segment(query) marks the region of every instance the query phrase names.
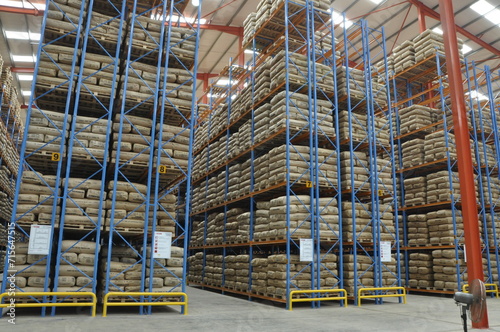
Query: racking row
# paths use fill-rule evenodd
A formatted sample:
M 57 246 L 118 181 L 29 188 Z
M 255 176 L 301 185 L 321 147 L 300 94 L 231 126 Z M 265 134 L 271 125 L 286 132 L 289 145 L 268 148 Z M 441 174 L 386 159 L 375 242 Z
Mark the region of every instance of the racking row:
M 44 14 L 41 41 L 38 53 L 32 97 L 28 111 L 25 136 L 21 149 L 22 170 L 16 184 L 14 200 L 15 211 L 12 221 L 20 232 L 29 240 L 35 226 L 49 226 L 50 250 L 34 256 L 20 243 L 15 257 L 18 292 L 92 292 L 103 298 L 108 292 L 161 292 L 154 301 L 165 301 L 169 298 L 162 293 L 185 290 L 186 217 L 189 213 L 190 172 L 194 99 L 192 94 L 196 89 L 197 53 L 199 41 L 199 26 L 187 22 L 182 13 L 188 1 L 135 1 L 117 0 L 72 2 L 65 0 L 50 0 Z M 159 232 L 171 233 L 171 258 L 157 257 L 151 247 Z M 86 298 L 62 296 L 56 297 L 28 297 L 27 302 L 77 302 Z M 144 302 L 151 298 L 124 295 L 110 300 Z M 3 274 L 11 270 L 6 263 Z
M 245 67 L 228 66 L 222 73 L 231 83 L 226 87 L 211 86 L 211 111 L 202 113 L 195 133 L 190 250 L 190 284 L 286 303 L 292 290 L 329 289 L 345 288 L 350 296 L 356 298 L 360 287 L 376 287 L 379 295 L 393 291 L 386 288 L 401 285 L 397 223 L 398 200 L 396 194 L 393 129 L 393 113 L 390 107 L 387 66 L 383 66 L 385 75 L 374 76 L 376 60 L 387 59 L 383 31 L 372 29 L 363 20 L 348 28 L 334 27 L 327 1 L 260 1 L 256 12 L 245 21 L 246 47 L 254 50 L 254 59 Z
M 401 206 L 399 210 L 403 223 L 402 231 L 405 272 L 405 284 L 410 290 L 438 293 L 451 293 L 462 288 L 468 282 L 465 258 L 464 232 L 461 208 L 460 187 L 458 177 L 456 144 L 447 81 L 445 56 L 442 36 L 431 31 L 426 31 L 413 40 L 405 42 L 394 54 L 393 97 L 398 119 L 395 136 L 399 149 L 397 156 L 398 162 L 399 197 Z M 492 85 L 496 80 L 486 76 L 489 68 L 481 69 L 463 58 L 463 76 L 468 87 L 466 95 L 470 134 L 470 142 L 473 153 L 477 204 L 483 254 L 483 266 L 486 283 L 498 284 L 498 208 L 498 133 L 498 105 Z

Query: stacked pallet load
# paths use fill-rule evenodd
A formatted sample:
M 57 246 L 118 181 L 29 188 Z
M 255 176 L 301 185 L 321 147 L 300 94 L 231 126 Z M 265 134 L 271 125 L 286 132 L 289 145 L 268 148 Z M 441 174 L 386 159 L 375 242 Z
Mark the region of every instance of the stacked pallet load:
M 450 159 L 451 160 L 456 160 L 457 156 L 455 140 L 455 135 L 451 133 L 446 133 L 441 130 L 436 132 L 429 134 L 425 136 L 425 162 L 430 162 L 448 158 L 448 154 Z
M 306 262 L 301 262 L 299 255 L 290 255 L 289 260 L 285 254 L 268 255 L 267 277 L 268 275 L 267 286 L 267 296 L 285 299 L 287 298 L 287 267 L 289 264 L 290 272 L 289 280 L 291 280 L 291 288 L 295 289 L 296 286 L 299 289 L 311 289 L 311 274 L 310 265 Z
M 101 276 L 101 287 L 99 293 L 99 297 L 102 298 L 105 294 L 105 285 L 108 285 L 108 292 L 136 292 L 141 290 L 142 264 L 138 262 L 138 252 L 130 246 L 111 245 L 111 250 L 109 263 L 107 263 L 109 251 L 109 246 L 105 245 L 102 249 L 101 254 L 101 266 L 100 270 Z M 109 282 L 106 281 L 106 275 L 109 271 Z
M 145 285 L 144 291 L 149 291 L 151 285 L 151 292 L 178 292 L 182 291 L 182 282 L 184 271 L 184 249 L 176 246 L 172 246 L 171 251 L 170 258 L 166 259 L 162 258 L 154 258 L 153 270 L 150 269 L 151 260 L 147 258 L 146 265 L 147 266 L 146 273 Z M 151 247 L 147 247 L 146 254 L 147 252 L 147 257 L 151 257 Z
M 267 103 L 261 106 L 254 111 L 254 144 L 259 143 L 269 137 L 268 132 L 270 125 L 270 121 L 269 121 L 271 113 L 272 108 L 271 104 Z
M 288 149 L 289 153 L 288 158 L 290 162 L 290 167 L 288 170 L 286 166 L 287 158 L 287 145 L 281 145 L 283 146 L 276 147 L 269 151 L 269 170 L 268 177 L 270 186 L 286 181 L 287 179 L 286 175 L 289 173 L 289 178 L 291 183 L 304 183 L 310 180 L 309 167 L 309 152 L 310 150 L 308 146 L 290 145 Z
M 224 287 L 244 292 L 248 291 L 249 287 L 249 265 L 250 267 L 249 259 L 250 255 L 228 255 L 224 257 Z
M 257 210 L 255 211 L 254 218 L 253 240 L 257 241 L 266 239 L 271 229 L 270 226 L 270 201 L 261 201 L 256 203 Z
M 225 243 L 235 243 L 248 242 L 248 233 L 245 241 L 241 241 L 243 240 L 242 233 L 245 230 L 243 221 L 240 222 L 240 219 L 244 221 L 246 214 L 243 209 L 235 208 L 227 211 L 225 218 L 222 212 L 222 220 L 216 230 L 222 230 L 223 237 Z M 240 217 L 243 213 L 244 217 Z M 225 232 L 223 231 L 225 227 Z
M 101 192 L 101 181 L 79 178 L 69 178 L 67 179 L 63 179 L 63 183 L 67 181 L 68 190 L 64 221 L 64 228 L 71 229 L 92 229 L 101 224 L 102 223 L 98 219 L 99 213 L 102 219 L 105 215 L 104 202 L 106 198 L 106 192 Z
M 256 17 L 256 13 L 252 12 L 247 17 L 243 22 L 244 32 L 242 44 L 245 45 L 249 43 L 253 38 L 255 33 Z
M 404 179 L 405 197 L 404 196 L 406 206 L 411 206 L 424 205 L 427 203 L 426 196 L 426 176 L 418 177 Z
M 437 110 L 426 106 L 415 104 L 398 110 L 398 112 L 400 123 L 400 134 L 403 135 L 418 131 L 429 133 L 433 131 L 433 124 L 438 121 L 437 116 Z
M 0 174 L 1 178 L 0 189 L 6 191 L 13 190 L 13 185 L 10 184 L 10 181 L 2 180 L 5 179 L 10 179 L 11 174 L 17 175 L 19 167 L 20 158 L 18 150 L 18 145 L 21 143 L 22 137 L 18 137 L 17 140 L 11 136 L 13 131 L 17 130 L 19 136 L 24 131 L 23 126 L 17 123 L 11 124 L 8 129 L 3 122 L 0 121 L 0 145 L 1 149 L 0 151 L 1 165 Z M 15 112 L 12 108 L 5 113 L 14 112 Z M 12 122 L 12 119 L 7 119 L 8 122 Z M 14 102 L 18 104 L 17 98 Z M 0 113 L 4 113 L 3 109 Z M 11 128 L 16 127 L 18 128 Z
M 393 206 L 394 205 L 386 203 L 380 202 L 376 205 L 375 209 L 372 204 L 369 204 L 370 212 L 373 218 L 377 219 L 379 224 L 377 227 L 379 227 L 380 235 L 380 240 L 385 241 L 394 241 L 394 237 L 396 233 L 395 220 Z
M 161 165 L 168 168 L 167 174 L 170 178 L 174 178 L 182 174 L 181 169 L 185 172 L 187 171 L 189 155 L 189 151 L 190 129 L 166 124 L 156 124 L 156 137 L 155 146 L 161 150 Z M 161 136 L 162 144 L 159 145 L 158 140 L 160 136 L 160 129 L 161 131 Z
M 176 235 L 176 224 L 177 220 L 183 220 L 180 215 L 177 214 L 177 196 L 173 194 L 160 193 L 157 201 L 158 203 L 156 206 L 156 226 L 155 230 L 162 232 L 171 232 L 174 238 Z M 148 232 L 152 232 L 152 224 L 150 223 Z
M 261 257 L 257 257 L 252 259 L 251 263 L 252 269 L 251 278 L 252 276 L 252 284 L 251 289 L 253 293 L 260 295 L 267 295 L 268 278 L 268 274 L 267 276 L 269 262 L 268 258 Z
M 204 252 L 198 252 L 188 257 L 188 263 L 189 265 L 187 279 L 188 277 L 188 281 L 196 283 L 203 283 Z
M 338 274 L 338 255 L 331 253 L 325 253 L 323 252 L 319 254 L 321 262 L 320 267 L 320 288 L 325 289 L 338 288 L 337 284 L 338 284 L 340 276 Z
M 407 216 L 407 237 L 409 246 L 425 246 L 430 244 L 429 230 L 429 226 L 427 223 L 427 214 L 412 214 Z M 404 237 L 400 237 L 401 239 Z
M 236 164 L 229 167 L 228 185 L 227 192 L 227 199 L 230 200 L 235 198 L 238 197 L 239 189 L 240 185 L 241 169 L 241 164 Z
M 361 203 L 344 200 L 342 202 L 342 232 L 343 240 L 350 242 L 355 240 L 369 242 L 373 241 L 371 218 L 371 213 L 365 205 Z
M 92 292 L 96 283 L 93 276 L 94 274 L 94 267 L 97 259 L 100 245 L 98 245 L 96 250 L 96 243 L 91 241 L 63 240 L 61 248 L 61 259 L 58 274 L 58 284 L 57 291 L 62 292 L 72 292 L 79 291 Z
M 345 99 L 349 97 L 353 106 L 366 99 L 366 89 L 367 91 L 365 75 L 364 71 L 356 68 L 348 68 L 347 71 L 345 66 L 337 67 L 337 92 L 339 96 L 339 106 L 341 105 L 346 106 Z M 376 93 L 373 98 L 373 101 L 380 107 L 387 105 L 387 90 L 384 81 L 381 83 L 377 83 L 374 79 L 370 77 L 372 89 Z
M 317 220 L 319 224 L 319 235 L 321 240 L 330 241 L 337 240 L 340 235 L 339 233 L 340 229 L 338 203 L 336 197 L 323 197 L 314 199 L 315 205 L 319 206 L 319 216 L 317 216 Z M 328 256 L 329 258 L 333 257 Z
M 271 73 L 272 65 L 270 60 L 266 60 L 256 68 L 255 73 L 255 83 L 254 102 L 258 102 L 262 100 L 270 94 L 271 88 Z
M 213 245 L 222 243 L 224 238 L 224 223 L 225 217 L 224 213 L 213 213 L 208 215 L 206 223 L 207 224 L 206 233 L 206 238 L 205 240 L 207 245 Z
M 459 177 L 457 172 L 441 171 L 436 172 L 427 174 L 426 178 L 427 194 L 426 192 L 427 200 L 427 204 L 439 202 L 445 202 L 452 201 L 456 202 L 461 200 L 460 191 Z M 476 194 L 477 197 L 477 191 Z
M 430 289 L 434 287 L 434 282 L 433 257 L 432 253 L 410 253 L 409 260 L 409 279 L 408 283 L 411 288 Z
M 22 181 L 18 197 L 18 204 L 16 207 L 16 224 L 28 227 L 34 224 L 41 224 L 50 225 L 54 216 L 54 227 L 58 228 L 60 208 L 57 201 L 54 203 L 54 193 L 52 188 L 56 188 L 57 195 L 60 195 L 61 191 L 60 187 L 56 184 L 56 175 L 44 175 L 40 173 L 32 171 L 24 171 L 22 177 Z M 54 204 L 57 208 L 54 211 Z
M 416 138 L 405 142 L 401 144 L 402 164 L 403 168 L 409 168 L 421 165 L 425 163 L 425 157 L 426 149 L 425 140 L 420 138 Z M 400 154 L 395 154 L 398 156 Z
M 192 247 L 202 246 L 204 242 L 204 237 L 205 221 L 203 220 L 194 220 L 192 223 L 191 230 L 191 234 L 190 239 L 189 246 Z
M 223 256 L 216 254 L 205 254 L 205 263 L 204 278 L 203 280 L 205 284 L 220 287 L 222 287 L 223 279 Z
M 415 59 L 415 55 L 414 42 L 409 40 L 405 41 L 398 46 L 394 48 L 393 52 L 394 62 L 395 74 L 399 73 L 411 67 L 416 63 Z
M 415 61 L 419 62 L 433 55 L 437 52 L 444 55 L 445 53 L 444 42 L 443 35 L 428 29 L 413 39 L 415 52 Z M 460 39 L 458 39 L 458 48 L 462 49 L 463 45 L 463 41 Z M 463 60 L 463 55 L 464 54 L 460 53 L 461 60 Z
M 355 256 L 351 254 L 344 254 L 343 259 L 343 276 L 344 288 L 347 292 L 349 296 L 354 296 L 355 291 L 354 287 L 357 283 L 358 287 L 374 287 L 373 272 L 373 262 L 370 256 L 359 255 Z M 356 273 L 356 268 L 357 270 L 357 276 Z
M 60 159 L 55 158 L 53 154 L 60 152 L 61 145 L 65 145 L 71 120 L 71 115 L 65 116 L 65 114 L 44 110 L 42 111 L 37 108 L 32 108 L 28 130 L 25 158 L 29 161 L 30 165 L 35 165 L 43 168 L 47 167 L 47 161 L 53 160 L 54 163 Z M 66 149 L 65 146 L 62 151 L 64 156 Z
M 144 168 L 148 166 L 150 161 L 150 155 L 151 133 L 152 121 L 151 119 L 128 115 L 123 120 L 123 124 L 120 126 L 120 114 L 116 114 L 114 119 L 113 128 L 113 138 L 112 163 L 117 163 L 116 159 L 119 151 L 119 159 L 120 163 L 139 166 Z M 121 130 L 121 137 L 118 131 Z
M 250 238 L 250 229 L 251 221 L 252 217 L 250 212 L 244 212 L 246 213 L 239 214 L 236 219 L 237 221 L 238 228 L 237 229 L 238 232 L 235 238 L 234 242 L 239 243 L 245 243 L 249 242 Z M 227 237 L 226 240 L 227 242 Z
M 434 277 L 434 285 L 436 290 L 458 290 L 458 275 L 460 275 L 463 283 L 467 283 L 466 263 L 464 262 L 463 252 L 457 252 L 453 249 L 445 249 L 432 251 Z
M 105 226 L 108 231 L 113 223 L 113 228 L 122 232 L 126 232 L 130 234 L 140 234 L 144 233 L 145 222 L 146 218 L 146 197 L 148 189 L 147 185 L 136 183 L 132 183 L 125 181 L 116 181 L 116 191 L 114 191 L 114 181 L 110 181 L 108 185 L 108 198 L 106 201 L 106 215 Z M 115 203 L 113 211 L 113 199 Z
M 36 292 L 51 291 L 51 280 L 46 278 L 49 274 L 50 267 L 47 266 L 47 256 L 31 255 L 28 254 L 28 250 L 29 244 L 26 242 L 16 242 L 15 255 L 15 268 L 10 270 L 17 270 L 15 281 L 16 279 L 15 285 L 22 292 Z
M 13 208 L 13 194 L 15 182 L 12 177 L 12 173 L 6 166 L 2 165 L 0 168 L 0 219 L 7 220 L 11 220 Z
M 430 245 L 449 245 L 454 244 L 457 239 L 459 243 L 464 243 L 463 224 L 462 216 L 460 211 L 446 210 L 439 210 L 427 213 L 427 221 L 429 228 Z M 456 235 L 454 230 L 454 229 L 456 229 Z
M 270 156 L 269 154 L 265 154 L 261 156 L 254 159 L 254 191 L 258 191 L 266 188 L 270 186 L 269 176 L 270 170 L 270 165 L 269 160 Z
M 276 198 L 270 201 L 269 221 L 270 225 L 270 229 L 267 234 L 267 238 L 262 238 L 262 240 L 282 240 L 287 238 L 287 231 L 290 229 L 291 237 L 296 238 L 307 238 L 311 237 L 311 227 L 312 205 L 313 203 L 310 196 L 306 195 L 295 195 L 289 197 L 289 205 L 287 205 L 287 197 L 284 196 Z M 287 227 L 287 210 L 289 217 L 289 227 Z
M 108 121 L 105 119 L 101 119 L 90 117 L 80 116 L 79 114 L 74 129 L 74 136 L 72 152 L 72 159 L 75 160 L 88 159 L 92 156 L 99 161 L 102 162 L 107 149 L 106 142 L 106 137 L 108 134 Z M 75 167 L 74 160 L 71 167 Z
M 370 168 L 369 168 L 367 152 L 361 151 L 355 151 L 351 152 L 347 151 L 340 152 L 341 180 L 341 185 L 343 190 L 370 191 L 370 184 L 368 180 Z
M 488 243 L 490 247 L 495 247 L 495 243 L 500 239 L 500 215 L 497 213 L 493 214 L 495 215 L 488 214 L 485 216 L 487 228 L 488 238 Z M 480 217 L 478 222 L 482 222 L 482 218 Z

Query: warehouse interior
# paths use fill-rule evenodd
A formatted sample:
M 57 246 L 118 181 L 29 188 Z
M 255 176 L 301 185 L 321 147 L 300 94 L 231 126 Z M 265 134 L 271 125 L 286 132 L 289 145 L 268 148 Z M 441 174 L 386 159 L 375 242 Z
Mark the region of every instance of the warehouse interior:
M 500 172 L 500 5 L 491 0 L 259 0 L 4 0 L 0 6 L 0 145 L 0 305 L 3 314 L 0 325 L 19 323 L 27 330 L 38 327 L 42 315 L 46 330 L 78 330 L 80 320 L 96 331 L 117 327 L 162 327 L 166 318 L 180 330 L 295 330 L 306 328 L 329 331 L 332 316 L 339 330 L 456 331 L 468 327 L 500 331 Z M 357 321 L 359 314 L 372 318 Z

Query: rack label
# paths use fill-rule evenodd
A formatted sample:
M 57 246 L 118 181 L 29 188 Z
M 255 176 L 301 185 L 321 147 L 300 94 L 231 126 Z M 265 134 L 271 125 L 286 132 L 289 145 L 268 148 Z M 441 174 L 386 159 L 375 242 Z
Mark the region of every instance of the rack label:
M 391 242 L 389 241 L 381 241 L 380 244 L 380 256 L 381 262 L 390 262 L 392 258 L 391 255 Z
M 312 239 L 300 239 L 300 261 L 313 261 L 313 243 Z
M 54 161 L 60 161 L 60 153 L 57 153 L 55 152 L 51 154 L 51 160 Z
M 171 258 L 171 253 L 172 233 L 170 232 L 156 232 L 154 233 L 153 244 L 153 258 L 167 258 L 167 259 Z
M 161 174 L 166 174 L 167 172 L 167 167 L 163 165 L 160 165 L 158 173 L 159 172 Z
M 313 186 L 312 181 L 306 181 L 306 188 L 312 188 Z
M 48 225 L 31 225 L 28 252 L 28 254 L 37 255 L 49 255 L 50 251 L 51 244 L 51 240 L 52 226 Z

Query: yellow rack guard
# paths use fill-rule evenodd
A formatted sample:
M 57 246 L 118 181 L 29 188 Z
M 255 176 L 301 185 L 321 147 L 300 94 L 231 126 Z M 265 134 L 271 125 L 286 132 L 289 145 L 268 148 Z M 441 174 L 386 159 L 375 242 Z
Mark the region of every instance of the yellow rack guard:
M 292 306 L 294 302 L 309 302 L 316 301 L 339 300 L 344 300 L 345 306 L 348 307 L 347 296 L 347 291 L 344 289 L 325 289 L 321 290 L 295 290 L 290 292 L 289 297 L 289 301 L 288 305 L 291 312 Z M 310 294 L 312 293 L 342 293 L 345 295 L 341 296 L 316 297 L 300 298 L 293 298 L 293 295 L 298 294 Z
M 184 315 L 188 315 L 188 297 L 186 293 L 180 292 L 110 292 L 105 295 L 103 303 L 103 317 L 107 317 L 107 307 L 110 306 L 156 306 L 179 305 L 184 306 Z M 121 297 L 136 296 L 157 296 L 180 297 L 184 297 L 184 301 L 180 302 L 116 302 L 108 302 L 108 298 L 111 296 Z
M 498 285 L 494 284 L 484 284 L 486 289 L 486 293 L 494 293 L 496 296 L 496 298 L 499 298 L 499 292 Z M 462 287 L 462 292 L 468 293 L 469 284 L 464 284 Z M 492 288 L 487 288 L 490 287 Z
M 406 304 L 406 289 L 403 287 L 373 287 L 371 288 L 362 288 L 358 289 L 358 306 L 361 306 L 361 300 L 364 298 L 373 298 L 394 297 L 402 297 L 403 299 L 403 303 Z M 384 290 L 391 291 L 391 290 L 396 291 L 402 291 L 402 293 L 389 294 L 371 295 L 362 295 L 363 292 L 376 291 L 380 291 Z
M 67 302 L 63 302 L 51 303 L 53 302 L 41 303 L 37 302 L 33 303 L 16 303 L 14 307 L 74 307 L 87 306 L 92 307 L 92 317 L 95 317 L 96 313 L 97 302 L 97 298 L 95 294 L 91 292 L 16 292 L 13 296 L 9 296 L 8 293 L 4 293 L 0 294 L 0 302 L 5 298 L 30 297 L 50 296 L 63 297 L 71 296 L 74 297 L 92 297 L 92 302 L 74 302 L 69 303 Z M 0 303 L 0 308 L 4 308 L 8 307 L 11 303 Z

